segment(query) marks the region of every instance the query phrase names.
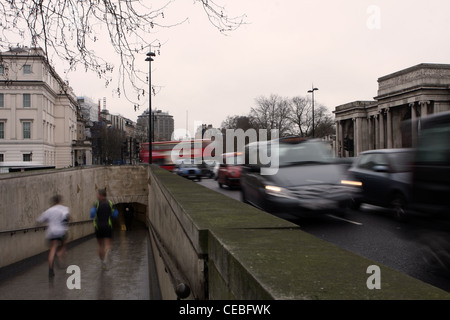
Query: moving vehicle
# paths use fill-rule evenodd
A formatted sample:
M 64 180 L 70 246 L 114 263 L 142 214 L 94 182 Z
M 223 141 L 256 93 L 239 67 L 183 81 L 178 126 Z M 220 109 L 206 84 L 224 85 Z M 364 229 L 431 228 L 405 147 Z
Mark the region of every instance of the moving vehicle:
M 419 128 L 418 141 L 412 168 L 412 202 L 410 208 L 415 213 L 428 220 L 426 224 L 433 229 L 419 235 L 419 240 L 422 245 L 422 256 L 431 271 L 450 278 L 450 227 L 449 223 L 450 217 L 450 112 L 442 112 L 418 119 L 417 128 Z
M 412 180 L 412 175 L 411 166 L 414 155 L 414 149 L 383 149 L 366 151 L 361 153 L 354 162 L 349 171 L 357 180 L 362 182 L 362 197 L 353 204 L 353 209 L 358 209 L 361 203 L 366 203 L 392 209 L 395 217 L 400 220 L 406 219 L 407 206 L 411 201 L 412 192 L 411 188 Z
M 164 141 L 152 142 L 152 163 L 158 165 L 162 168 L 172 171 L 175 165 L 172 159 L 172 151 L 176 151 L 178 156 L 181 158 L 194 158 L 201 159 L 205 149 L 211 142 L 211 140 L 203 139 L 195 139 L 197 140 L 175 141 Z M 141 163 L 149 163 L 149 144 L 148 143 L 141 143 L 139 153 Z
M 412 168 L 412 193 L 413 201 L 412 206 L 414 210 L 429 216 L 434 216 L 447 219 L 450 218 L 450 112 L 444 112 L 432 115 L 420 119 L 420 130 L 418 138 L 418 144 Z
M 270 149 L 274 142 L 256 142 L 246 146 L 245 155 L 245 164 L 242 169 L 241 184 L 241 197 L 243 201 L 268 212 L 281 215 L 287 214 L 294 216 L 314 216 L 318 213 L 331 213 L 343 214 L 353 201 L 359 197 L 361 182 L 354 180 L 347 176 L 345 164 L 339 163 L 331 154 L 329 150 L 321 140 L 308 140 L 296 137 L 278 139 L 279 161 L 279 167 L 277 173 L 270 175 L 262 175 L 262 169 L 264 165 L 260 164 L 259 156 L 261 147 Z M 258 159 L 257 163 L 250 163 L 251 157 Z
M 199 165 L 194 163 L 193 159 L 184 159 L 177 162 L 174 167 L 173 173 L 188 179 L 193 180 L 201 181 L 202 179 L 202 171 Z
M 202 171 L 202 176 L 205 177 L 209 178 L 213 178 L 215 174 L 214 173 L 214 169 L 216 162 L 217 161 L 211 160 L 203 160 L 201 165 L 200 166 L 200 167 Z
M 216 181 L 217 181 L 218 177 L 218 172 L 220 167 L 220 163 L 218 162 L 216 162 L 213 169 L 213 176 Z
M 240 187 L 240 183 L 242 164 L 244 163 L 243 154 L 240 152 L 231 152 L 222 154 L 223 162 L 219 166 L 217 177 L 218 184 L 221 189 L 225 185 L 231 188 Z

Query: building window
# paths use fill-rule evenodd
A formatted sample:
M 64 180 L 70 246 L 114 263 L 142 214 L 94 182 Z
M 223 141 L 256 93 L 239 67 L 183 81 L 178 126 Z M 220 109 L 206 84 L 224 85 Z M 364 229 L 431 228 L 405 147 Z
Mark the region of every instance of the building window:
M 4 73 L 5 69 L 3 65 L 0 65 L 0 75 L 4 75 Z
M 30 154 L 23 154 L 23 161 L 26 162 L 31 162 L 32 160 L 32 153 L 28 153 Z
M 2 93 L 0 93 L 0 108 L 3 108 L 4 106 L 4 94 Z
M 26 108 L 30 108 L 31 106 L 31 95 L 29 94 L 23 94 L 23 107 Z
M 31 65 L 24 65 L 23 68 L 23 73 L 26 74 L 31 74 Z
M 0 154 L 0 162 L 4 162 L 4 154 Z
M 23 122 L 23 138 L 26 139 L 31 139 L 31 122 Z
M 4 139 L 5 126 L 5 122 L 0 122 L 0 139 Z

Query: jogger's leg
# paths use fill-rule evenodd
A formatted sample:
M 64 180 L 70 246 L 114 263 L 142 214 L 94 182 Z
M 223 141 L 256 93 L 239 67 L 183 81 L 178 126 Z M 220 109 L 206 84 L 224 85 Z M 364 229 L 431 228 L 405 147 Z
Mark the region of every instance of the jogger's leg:
M 102 238 L 97 238 L 98 246 L 98 254 L 101 260 L 103 261 L 104 259 L 105 254 L 104 245 L 104 239 Z
M 108 255 L 111 249 L 111 239 L 109 238 L 105 238 L 104 241 L 104 256 L 105 260 Z
M 57 240 L 52 240 L 51 242 L 51 246 L 49 252 L 48 258 L 49 272 L 49 276 L 52 277 L 54 276 L 54 272 L 53 268 L 54 260 L 58 245 L 59 245 L 59 241 Z

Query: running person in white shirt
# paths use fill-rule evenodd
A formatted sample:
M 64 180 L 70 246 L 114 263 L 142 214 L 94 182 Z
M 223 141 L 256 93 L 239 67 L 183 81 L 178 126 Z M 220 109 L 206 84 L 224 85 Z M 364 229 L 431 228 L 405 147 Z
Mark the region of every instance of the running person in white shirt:
M 59 195 L 52 196 L 52 206 L 44 212 L 41 215 L 37 220 L 40 224 L 46 222 L 48 226 L 46 234 L 46 238 L 50 241 L 50 249 L 48 257 L 49 269 L 49 277 L 54 277 L 53 265 L 55 256 L 62 257 L 66 250 L 65 239 L 68 230 L 69 208 L 61 204 L 62 197 Z

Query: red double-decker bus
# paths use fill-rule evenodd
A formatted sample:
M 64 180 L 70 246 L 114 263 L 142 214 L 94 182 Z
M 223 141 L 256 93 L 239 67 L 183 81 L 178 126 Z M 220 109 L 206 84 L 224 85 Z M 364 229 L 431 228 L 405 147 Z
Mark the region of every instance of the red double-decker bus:
M 198 139 L 200 140 L 176 141 L 152 142 L 152 163 L 156 164 L 165 169 L 172 171 L 174 167 L 171 154 L 174 148 L 179 150 L 178 157 L 183 158 L 202 159 L 203 153 L 206 146 L 210 144 L 212 140 Z M 140 143 L 140 161 L 143 163 L 149 163 L 149 143 Z

